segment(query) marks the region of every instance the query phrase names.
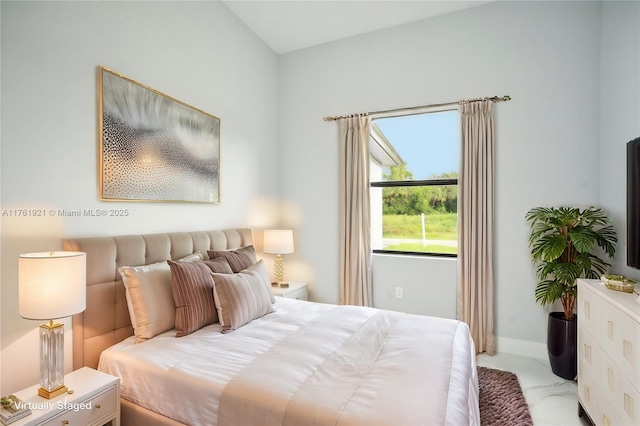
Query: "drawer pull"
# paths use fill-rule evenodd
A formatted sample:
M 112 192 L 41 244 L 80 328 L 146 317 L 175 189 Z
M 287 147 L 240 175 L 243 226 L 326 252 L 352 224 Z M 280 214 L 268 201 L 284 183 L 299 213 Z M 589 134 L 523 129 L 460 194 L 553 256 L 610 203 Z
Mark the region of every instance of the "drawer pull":
M 585 317 L 586 319 L 590 319 L 590 303 L 587 301 L 585 301 L 584 304 L 585 313 Z
M 585 361 L 589 364 L 591 364 L 591 346 L 586 344 L 584 344 L 584 355 Z
M 608 336 L 609 340 L 613 340 L 613 327 L 614 325 L 612 321 L 608 321 Z
M 100 409 L 101 408 L 100 404 L 97 404 L 95 405 L 96 409 Z
M 611 391 L 615 390 L 614 389 L 614 372 L 609 367 L 608 370 L 608 384 Z
M 589 386 L 585 386 L 585 400 L 588 402 L 590 402 L 590 390 Z
M 69 421 L 67 420 L 62 420 L 61 424 L 64 425 L 69 425 Z
M 611 426 L 609 418 L 604 414 L 603 415 L 603 424 L 606 426 Z
M 632 420 L 635 420 L 633 398 L 629 395 L 625 393 L 624 396 L 624 409 L 625 411 L 629 416 Z
M 626 340 L 623 340 L 623 355 L 626 360 L 632 365 L 634 364 L 634 356 L 633 354 L 634 352 L 632 343 Z

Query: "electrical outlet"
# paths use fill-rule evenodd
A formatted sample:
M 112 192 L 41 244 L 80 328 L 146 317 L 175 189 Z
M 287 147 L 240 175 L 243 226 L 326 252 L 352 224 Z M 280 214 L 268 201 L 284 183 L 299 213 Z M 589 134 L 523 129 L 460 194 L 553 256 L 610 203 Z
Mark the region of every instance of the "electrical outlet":
M 403 297 L 403 287 L 396 287 L 395 290 L 395 297 L 398 299 L 402 299 Z

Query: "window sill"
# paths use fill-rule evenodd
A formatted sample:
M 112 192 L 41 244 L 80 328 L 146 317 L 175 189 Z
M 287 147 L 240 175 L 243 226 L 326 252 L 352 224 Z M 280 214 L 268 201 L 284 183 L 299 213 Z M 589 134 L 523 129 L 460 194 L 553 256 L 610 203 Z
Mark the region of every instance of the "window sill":
M 408 252 L 385 250 L 379 250 L 375 249 L 377 250 L 373 250 L 373 254 L 378 255 L 403 256 L 407 257 L 412 256 L 424 258 L 452 259 L 457 259 L 457 254 L 439 253 L 415 252 Z

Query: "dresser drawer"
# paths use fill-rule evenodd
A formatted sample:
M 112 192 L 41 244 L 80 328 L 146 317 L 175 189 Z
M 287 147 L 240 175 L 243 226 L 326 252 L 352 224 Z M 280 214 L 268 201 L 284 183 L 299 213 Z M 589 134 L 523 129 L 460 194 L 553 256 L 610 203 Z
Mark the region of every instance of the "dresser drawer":
M 583 407 L 587 412 L 592 421 L 598 426 L 618 426 L 630 424 L 629 422 L 623 422 L 620 417 L 618 412 L 606 398 L 601 393 L 597 384 L 588 379 L 580 378 L 578 382 L 578 387 L 579 399 Z
M 308 287 L 307 283 L 297 282 L 289 282 L 287 287 L 283 287 L 279 286 L 271 288 L 274 295 L 286 298 L 302 300 L 308 301 Z
M 601 404 L 599 400 L 603 397 L 599 393 L 597 381 L 593 379 L 590 375 L 582 373 L 578 381 L 578 397 L 583 407 L 590 415 L 594 416 L 600 409 Z
M 613 405 L 619 392 L 621 375 L 619 370 L 610 357 L 603 353 L 601 359 L 599 370 L 599 387 L 604 397 Z
M 579 327 L 578 344 L 578 372 L 581 378 L 584 375 L 589 376 L 594 382 L 600 383 L 601 349 L 595 337 L 581 326 Z
M 621 371 L 623 375 L 629 378 L 636 387 L 640 387 L 637 379 L 638 375 L 638 360 L 636 359 L 638 355 L 638 324 L 629 317 L 614 307 L 607 304 L 603 308 L 600 313 L 600 324 L 602 348 L 611 358 Z
M 617 414 L 618 412 L 623 424 L 638 424 L 640 421 L 640 394 L 625 377 L 622 377 L 620 381 L 619 392 L 616 396 L 616 400 L 614 403 L 614 408 Z
M 590 334 L 596 338 L 600 338 L 600 332 L 599 325 L 600 327 L 599 313 L 600 307 L 603 303 L 599 296 L 595 294 L 586 287 L 581 286 L 577 304 L 578 318 L 580 326 L 581 327 L 590 332 Z
M 617 426 L 626 425 L 619 418 L 616 413 L 607 402 L 600 405 L 595 421 L 597 425 L 608 426 Z
M 307 289 L 308 288 L 304 287 L 286 294 L 285 298 L 289 298 L 301 300 L 308 300 L 308 294 Z
M 638 424 L 640 419 L 640 395 L 636 389 L 626 377 L 622 373 L 613 360 L 603 353 L 601 358 L 600 381 L 600 386 L 599 388 L 607 403 L 614 411 L 621 424 Z
M 117 394 L 115 388 L 111 388 L 81 402 L 65 405 L 62 400 L 56 404 L 64 404 L 62 408 L 67 411 L 56 416 L 41 424 L 44 426 L 62 426 L 66 425 L 73 426 L 87 426 L 102 425 L 114 416 L 116 412 L 117 400 L 116 402 Z

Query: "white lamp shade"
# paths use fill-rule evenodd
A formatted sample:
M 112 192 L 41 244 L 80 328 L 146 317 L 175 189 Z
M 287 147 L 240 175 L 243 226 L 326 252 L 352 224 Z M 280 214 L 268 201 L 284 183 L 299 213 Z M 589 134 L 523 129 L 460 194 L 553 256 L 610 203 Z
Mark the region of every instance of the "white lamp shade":
M 49 320 L 67 317 L 84 311 L 86 307 L 86 253 L 80 252 L 61 251 L 57 252 L 27 253 L 21 254 L 19 260 L 19 313 L 24 319 Z
M 293 235 L 293 230 L 264 230 L 264 252 L 271 254 L 289 254 L 294 252 Z

